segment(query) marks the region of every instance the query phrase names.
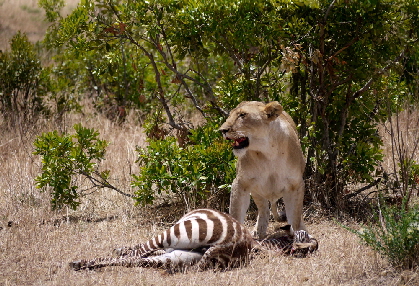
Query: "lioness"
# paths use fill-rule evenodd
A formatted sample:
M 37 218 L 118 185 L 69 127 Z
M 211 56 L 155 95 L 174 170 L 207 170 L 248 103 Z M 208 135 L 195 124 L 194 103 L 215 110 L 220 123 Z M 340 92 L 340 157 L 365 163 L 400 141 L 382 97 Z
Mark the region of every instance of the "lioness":
M 303 175 L 305 163 L 295 124 L 290 116 L 286 113 L 278 102 L 273 102 L 266 104 L 254 101 L 240 103 L 230 114 L 226 121 L 219 129 L 227 140 L 232 140 L 234 154 L 238 157 L 236 177 L 232 184 L 229 210 L 230 214 L 243 224 L 250 201 L 250 193 L 258 207 L 258 216 L 254 234 L 260 238 L 265 238 L 269 217 L 269 201 L 273 206 L 279 198 L 283 198 L 288 222 L 292 227 L 292 231 L 306 230 L 302 218 L 302 212 L 304 192 L 304 186 Z M 272 208 L 274 217 L 278 218 L 276 206 Z

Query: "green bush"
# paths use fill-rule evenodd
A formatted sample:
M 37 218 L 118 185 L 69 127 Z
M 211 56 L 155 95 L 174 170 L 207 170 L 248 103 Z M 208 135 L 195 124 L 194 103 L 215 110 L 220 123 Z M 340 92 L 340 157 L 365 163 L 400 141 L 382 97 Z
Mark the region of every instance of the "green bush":
M 296 121 L 306 157 L 307 196 L 330 211 L 348 210 L 348 199 L 361 193 L 356 191 L 347 194 L 349 184 L 357 183 L 373 184 L 376 180 L 372 175 L 382 159 L 381 141 L 375 125 L 389 118 L 386 108 L 409 96 L 417 98 L 419 51 L 417 37 L 419 22 L 417 1 L 298 1 L 277 1 L 269 0 L 247 1 L 122 1 L 84 0 L 67 16 L 61 17 L 59 12 L 63 4 L 63 0 L 41 0 L 41 4 L 51 25 L 44 42 L 59 51 L 63 66 L 76 70 L 74 85 L 81 92 L 88 91 L 94 95 L 95 106 L 108 115 L 116 115 L 122 120 L 127 107 L 139 108 L 146 116 L 152 110 L 163 108 L 166 122 L 173 128 L 184 131 L 183 110 L 192 104 L 209 121 L 227 112 L 243 100 L 279 101 Z
M 13 123 L 35 121 L 41 113 L 46 112 L 46 107 L 43 98 L 47 95 L 50 85 L 49 69 L 44 69 L 41 65 L 40 59 L 35 50 L 35 46 L 30 42 L 25 34 L 19 32 L 10 40 L 10 52 L 0 52 L 0 112 L 8 122 Z
M 354 232 L 368 245 L 388 259 L 393 266 L 403 268 L 411 268 L 418 266 L 419 258 L 419 208 L 416 206 L 407 210 L 403 207 L 385 205 L 381 209 L 377 218 L 378 224 L 372 226 L 366 227 Z
M 96 185 L 107 179 L 109 172 L 105 171 L 100 173 L 97 170 L 98 163 L 104 159 L 105 149 L 108 144 L 106 141 L 98 139 L 99 133 L 92 129 L 82 127 L 80 123 L 73 126 L 76 132 L 74 135 L 65 134 L 61 135 L 56 131 L 45 133 L 38 137 L 34 142 L 35 150 L 34 155 L 42 155 L 42 173 L 35 179 L 38 188 L 49 189 L 52 197 L 51 202 L 53 209 L 61 208 L 64 206 L 69 206 L 75 210 L 80 203 L 79 200 L 82 192 L 74 181 L 75 175 L 80 174 L 86 176 Z
M 34 154 L 42 156 L 42 173 L 35 179 L 38 188 L 50 191 L 53 210 L 61 207 L 68 206 L 75 210 L 80 204 L 80 198 L 83 193 L 75 179 L 77 175 L 87 178 L 93 186 L 88 190 L 95 188 L 110 188 L 122 194 L 133 198 L 140 204 L 152 204 L 158 194 L 165 192 L 183 199 L 188 209 L 210 204 L 224 210 L 228 201 L 230 185 L 235 176 L 235 165 L 234 156 L 227 144 L 216 131 L 218 124 L 208 124 L 191 131 L 187 139 L 188 143 L 183 148 L 178 144 L 176 136 L 168 136 L 163 139 L 150 139 L 147 147 L 138 149 L 139 155 L 138 163 L 142 166 L 139 175 L 133 175 L 132 185 L 138 189 L 134 196 L 121 191 L 116 187 L 108 183 L 109 171 L 99 172 L 98 165 L 104 158 L 106 148 L 108 144 L 106 141 L 98 139 L 99 133 L 92 129 L 85 128 L 78 124 L 74 126 L 76 134 L 60 134 L 56 131 L 45 133 L 38 137 L 34 142 L 35 150 Z
M 181 147 L 173 136 L 167 136 L 164 140 L 149 139 L 147 147 L 138 149 L 139 155 L 138 161 L 141 166 L 140 174 L 134 177 L 133 186 L 137 188 L 136 199 L 139 204 L 151 204 L 162 192 L 182 198 L 186 204 L 187 208 L 196 208 L 208 199 L 214 200 L 218 207 L 223 208 L 224 199 L 228 200 L 229 187 L 235 176 L 235 165 L 234 156 L 227 144 L 216 132 L 218 125 L 214 124 L 209 124 L 191 131 L 188 137 L 190 143 L 186 147 Z

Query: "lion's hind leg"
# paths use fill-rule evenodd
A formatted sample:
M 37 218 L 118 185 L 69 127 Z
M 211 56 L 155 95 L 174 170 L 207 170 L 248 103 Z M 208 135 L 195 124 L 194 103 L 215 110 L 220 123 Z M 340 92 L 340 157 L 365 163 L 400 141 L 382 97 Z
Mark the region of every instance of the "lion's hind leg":
M 272 215 L 275 221 L 280 222 L 285 222 L 287 221 L 287 217 L 285 211 L 280 211 L 278 210 L 277 201 L 272 201 L 270 202 L 271 206 L 271 209 Z

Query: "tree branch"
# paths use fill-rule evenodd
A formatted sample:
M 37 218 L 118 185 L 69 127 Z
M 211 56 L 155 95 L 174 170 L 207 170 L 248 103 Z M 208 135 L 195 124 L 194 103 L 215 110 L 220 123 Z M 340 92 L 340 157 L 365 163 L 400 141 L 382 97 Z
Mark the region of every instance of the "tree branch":
M 160 72 L 154 59 L 153 54 L 149 53 L 146 49 L 135 40 L 133 38 L 130 34 L 125 31 L 124 34 L 127 39 L 132 43 L 138 47 L 149 59 L 152 66 L 155 74 L 155 78 L 158 88 L 158 97 L 163 106 L 164 109 L 169 120 L 169 125 L 176 129 L 180 130 L 184 130 L 184 127 L 176 123 L 164 96 L 164 90 L 161 83 L 161 79 Z M 108 6 L 110 6 L 114 14 L 120 22 L 123 22 L 114 6 L 110 1 Z M 160 51 L 160 50 L 157 45 L 156 49 Z
M 334 5 L 334 4 L 336 1 L 337 0 L 333 0 L 326 11 L 324 18 L 324 22 L 326 22 L 329 14 Z
M 326 60 L 329 61 L 345 50 L 355 43 L 355 42 L 359 40 L 359 37 L 356 37 L 354 38 L 348 43 L 343 47 L 337 51 L 331 56 Z
M 383 74 L 387 71 L 397 62 L 404 58 L 405 52 L 406 52 L 408 48 L 406 47 L 394 60 L 389 62 L 386 66 L 379 70 L 374 76 L 370 78 L 364 86 L 355 92 L 353 93 L 352 98 L 355 99 L 359 97 L 361 95 L 366 91 L 368 90 L 371 85 L 376 79 L 379 76 Z
M 175 74 L 176 78 L 180 80 L 182 84 L 185 88 L 189 96 L 193 102 L 195 106 L 201 113 L 205 118 L 206 116 L 202 109 L 198 104 L 197 100 L 190 90 L 188 85 L 184 79 L 187 79 L 202 87 L 205 91 L 205 92 L 210 98 L 211 105 L 225 117 L 228 116 L 228 113 L 222 109 L 215 103 L 216 99 L 210 86 L 207 82 L 203 83 L 200 81 L 192 77 L 187 74 L 191 69 L 183 73 L 178 70 L 169 46 L 167 40 L 163 25 L 160 23 L 159 27 L 160 27 L 164 40 L 166 44 L 166 48 L 169 52 L 169 55 L 171 59 L 172 63 L 170 63 L 166 54 L 159 46 L 158 42 L 153 43 L 163 60 L 163 63 Z M 193 71 L 201 77 L 199 78 L 205 78 L 201 75 L 195 71 Z
M 162 49 L 156 38 L 155 40 L 141 37 L 141 39 L 153 45 L 161 56 L 166 67 L 169 68 L 182 83 L 189 95 L 189 97 L 192 93 L 183 79 L 187 79 L 202 87 L 209 96 L 211 105 L 224 117 L 228 116 L 228 112 L 225 111 L 216 104 L 216 99 L 210 86 L 207 82 L 203 83 L 196 79 L 178 70 L 173 56 L 170 49 L 165 31 L 162 23 L 158 20 L 158 24 L 161 30 L 162 35 L 172 63 L 170 63 L 166 54 Z M 135 45 L 141 49 L 150 60 L 156 74 L 155 76 L 159 91 L 159 98 L 168 117 L 170 125 L 174 128 L 180 130 L 186 129 L 175 122 L 163 94 L 163 89 L 160 82 L 160 73 L 157 68 L 153 55 L 150 53 L 133 38 L 126 30 L 123 35 Z M 111 2 L 109 4 L 114 14 L 121 23 L 122 21 L 117 11 Z M 193 95 L 191 98 L 194 103 L 196 108 L 203 114 L 203 110 L 198 105 Z
M 381 178 L 379 178 L 377 179 L 368 185 L 363 187 L 360 189 L 356 191 L 351 193 L 344 196 L 345 199 L 349 199 L 358 195 L 362 192 L 375 186 L 381 181 Z
M 154 71 L 156 83 L 157 83 L 157 88 L 158 98 L 160 101 L 164 109 L 169 121 L 168 124 L 174 128 L 179 130 L 183 130 L 187 129 L 185 127 L 181 125 L 176 123 L 165 98 L 164 95 L 164 91 L 163 87 L 161 83 L 161 77 L 160 72 L 157 66 L 157 63 L 155 62 L 153 54 L 147 51 L 143 46 L 133 39 L 131 35 L 129 34 L 124 35 L 145 54 L 149 59 Z
M 111 184 L 105 179 L 101 177 L 101 176 L 98 172 L 94 172 L 94 174 L 98 176 L 101 179 L 98 179 L 87 173 L 83 171 L 80 171 L 79 173 L 87 178 L 93 183 L 95 187 L 102 188 L 108 188 L 114 190 L 119 193 L 123 195 L 131 198 L 135 198 L 135 196 L 131 194 L 126 193 L 120 190 Z

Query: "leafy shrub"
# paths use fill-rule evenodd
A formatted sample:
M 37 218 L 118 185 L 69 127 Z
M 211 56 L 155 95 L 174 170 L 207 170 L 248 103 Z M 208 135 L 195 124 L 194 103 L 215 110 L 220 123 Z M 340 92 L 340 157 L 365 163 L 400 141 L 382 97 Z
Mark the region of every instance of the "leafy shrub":
M 418 44 L 417 37 L 418 15 L 416 1 L 399 1 L 390 5 L 387 1 L 319 1 L 259 1 L 112 1 L 96 0 L 82 1 L 66 18 L 59 15 L 63 0 L 41 0 L 40 5 L 45 9 L 48 20 L 53 22 L 45 39 L 52 47 L 63 50 L 65 62 L 78 61 L 83 81 L 79 81 L 81 87 L 96 93 L 96 106 L 104 111 L 118 109 L 118 116 L 123 116 L 126 107 L 134 106 L 153 111 L 158 106 L 165 108 L 168 123 L 174 128 L 180 129 L 181 118 L 175 112 L 190 102 L 207 118 L 210 114 L 225 115 L 227 110 L 243 100 L 279 100 L 296 120 L 307 159 L 306 176 L 311 183 L 308 192 L 319 204 L 330 210 L 345 209 L 347 185 L 354 183 L 373 183 L 372 173 L 381 159 L 381 142 L 374 123 L 386 120 L 384 94 L 392 103 L 408 95 L 417 96 Z
M 407 268 L 412 268 L 418 265 L 419 259 L 419 210 L 418 206 L 408 209 L 402 208 L 395 206 L 385 206 L 380 209 L 380 216 L 376 219 L 380 222 L 376 225 L 367 227 L 354 232 L 367 244 L 384 256 L 388 258 L 391 264 L 396 267 Z
M 69 206 L 75 210 L 80 203 L 79 199 L 82 192 L 74 182 L 75 175 L 81 174 L 89 178 L 96 185 L 107 179 L 109 173 L 107 171 L 99 173 L 97 170 L 98 163 L 104 159 L 105 149 L 108 144 L 106 141 L 98 139 L 99 133 L 95 130 L 82 127 L 80 123 L 73 126 L 76 132 L 74 135 L 65 134 L 61 135 L 56 131 L 45 133 L 38 137 L 34 142 L 35 150 L 34 155 L 42 155 L 42 173 L 36 179 L 37 187 L 45 190 L 48 186 L 52 197 L 51 202 L 53 209 L 61 208 L 64 206 Z
M 10 52 L 0 52 L 0 113 L 11 123 L 32 121 L 36 120 L 38 115 L 46 111 L 45 104 L 43 100 L 49 90 L 50 79 L 49 74 L 49 70 L 42 68 L 40 60 L 35 50 L 34 44 L 30 43 L 25 34 L 19 32 L 10 40 Z
M 219 125 L 213 124 L 208 124 L 192 131 L 188 138 L 191 143 L 184 147 L 180 147 L 174 136 L 168 136 L 164 139 L 149 139 L 147 147 L 138 149 L 139 155 L 138 161 L 141 166 L 140 174 L 134 177 L 133 186 L 137 187 L 136 198 L 137 202 L 143 204 L 149 204 L 153 203 L 157 195 L 163 192 L 181 197 L 185 202 L 188 208 L 195 208 L 207 199 L 217 200 L 218 207 L 223 208 L 223 199 L 228 198 L 229 190 L 229 185 L 235 177 L 235 165 L 234 156 L 227 144 L 215 131 Z

